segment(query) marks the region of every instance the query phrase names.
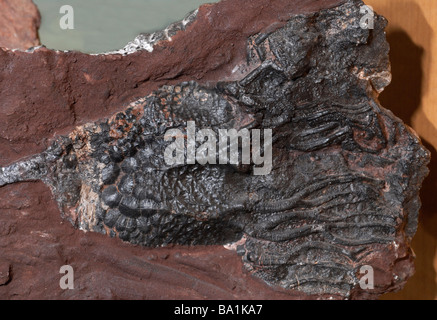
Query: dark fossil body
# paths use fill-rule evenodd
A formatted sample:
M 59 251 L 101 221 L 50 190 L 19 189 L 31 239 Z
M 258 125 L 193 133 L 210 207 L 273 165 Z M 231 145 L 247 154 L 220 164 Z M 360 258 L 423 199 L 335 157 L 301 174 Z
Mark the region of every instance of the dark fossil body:
M 0 185 L 26 180 L 41 179 L 50 186 L 64 217 L 81 229 L 119 236 L 122 240 L 147 246 L 161 246 L 169 244 L 205 245 L 234 243 L 248 270 L 268 283 L 313 294 L 339 294 L 347 297 L 357 284 L 357 271 L 375 244 L 395 244 L 399 232 L 411 237 L 415 234 L 419 206 L 418 189 L 427 171 L 426 166 L 429 156 L 417 137 L 399 120 L 378 104 L 377 95 L 390 81 L 388 50 L 384 32 L 386 20 L 375 15 L 375 30 L 360 29 L 360 2 L 349 1 L 342 6 L 312 14 L 295 16 L 282 28 L 267 34 L 257 34 L 248 40 L 247 64 L 234 69 L 243 75 L 240 81 L 225 81 L 209 86 L 189 82 L 163 87 L 148 96 L 131 103 L 125 110 L 104 121 L 81 126 L 68 136 L 59 138 L 45 153 L 1 169 Z M 197 128 L 226 129 L 273 129 L 273 169 L 269 175 L 255 177 L 250 166 L 226 165 L 165 165 L 164 150 L 171 143 L 164 140 L 165 131 L 175 128 L 184 131 L 188 121 L 195 121 Z

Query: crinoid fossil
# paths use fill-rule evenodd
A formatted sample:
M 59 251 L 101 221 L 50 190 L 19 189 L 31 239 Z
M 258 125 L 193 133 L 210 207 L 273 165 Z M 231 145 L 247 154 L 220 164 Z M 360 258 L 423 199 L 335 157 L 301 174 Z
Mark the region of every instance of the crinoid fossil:
M 45 152 L 1 169 L 0 186 L 21 181 L 40 179 L 50 187 L 63 217 L 80 229 L 107 234 L 131 243 L 154 247 L 171 244 L 190 245 L 227 245 L 237 250 L 249 271 L 269 284 L 302 291 L 309 294 L 334 294 L 348 298 L 359 283 L 359 268 L 370 261 L 375 249 L 409 241 L 416 231 L 419 206 L 418 190 L 426 174 L 429 155 L 415 134 L 390 112 L 380 106 L 376 96 L 390 83 L 389 50 L 384 31 L 386 20 L 377 14 L 373 31 L 360 26 L 360 1 L 347 1 L 344 5 L 314 13 L 293 16 L 284 26 L 269 33 L 252 35 L 247 42 L 247 62 L 234 69 L 243 75 L 239 81 L 223 81 L 208 85 L 193 81 L 163 86 L 149 95 L 133 102 L 108 119 L 78 127 L 67 136 L 59 137 Z M 236 159 L 222 157 L 231 148 L 232 138 L 224 145 L 212 138 L 222 135 L 224 129 L 239 142 Z M 195 124 L 196 139 L 190 142 L 189 123 Z M 189 147 L 196 149 L 195 161 L 189 159 Z M 262 145 L 254 153 L 256 137 Z M 181 153 L 171 147 L 176 145 L 182 146 Z M 208 135 L 198 133 L 206 128 Z M 175 158 L 167 162 L 166 155 Z M 265 172 L 256 174 L 264 166 Z

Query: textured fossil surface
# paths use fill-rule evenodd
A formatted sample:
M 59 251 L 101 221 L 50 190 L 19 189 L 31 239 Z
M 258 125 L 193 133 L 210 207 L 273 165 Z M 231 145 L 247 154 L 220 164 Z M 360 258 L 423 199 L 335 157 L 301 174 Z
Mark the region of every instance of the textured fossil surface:
M 427 171 L 428 154 L 414 133 L 390 112 L 380 106 L 376 96 L 390 83 L 389 50 L 384 31 L 386 20 L 376 14 L 374 31 L 359 27 L 361 1 L 347 1 L 341 5 L 316 12 L 294 15 L 283 24 L 246 38 L 246 59 L 233 68 L 231 77 L 208 83 L 188 81 L 162 86 L 106 119 L 78 126 L 69 134 L 60 137 L 44 152 L 1 169 L 0 186 L 23 181 L 41 180 L 49 186 L 63 217 L 82 230 L 103 233 L 130 243 L 153 247 L 169 245 L 226 245 L 242 257 L 245 268 L 268 284 L 313 295 L 334 295 L 350 299 L 358 289 L 359 270 L 362 265 L 379 263 L 375 252 L 394 251 L 386 259 L 407 259 L 395 251 L 407 247 L 416 230 L 419 207 L 418 191 Z M 167 165 L 164 159 L 165 150 L 171 142 L 163 138 L 169 129 L 179 129 L 186 135 L 187 121 L 194 121 L 198 129 L 263 129 L 273 129 L 272 170 L 268 175 L 253 175 L 254 166 L 234 165 Z M 123 53 L 151 48 L 150 39 L 168 40 L 164 33 L 148 36 L 143 44 L 140 38 L 135 49 L 129 44 Z M 407 271 L 403 273 L 386 275 L 393 286 L 404 282 L 409 275 Z M 194 12 L 187 21 L 191 23 L 197 18 Z

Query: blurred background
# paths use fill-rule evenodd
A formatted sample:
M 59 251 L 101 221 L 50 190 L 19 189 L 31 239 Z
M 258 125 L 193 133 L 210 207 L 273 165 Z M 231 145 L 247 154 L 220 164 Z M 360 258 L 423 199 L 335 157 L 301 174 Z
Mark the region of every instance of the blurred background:
M 376 12 L 385 16 L 388 20 L 387 36 L 391 47 L 390 57 L 392 65 L 393 80 L 391 85 L 381 94 L 380 99 L 383 106 L 391 110 L 409 125 L 419 134 L 427 148 L 432 152 L 431 173 L 425 182 L 421 194 L 423 205 L 419 228 L 412 245 L 417 256 L 416 263 L 416 273 L 401 292 L 385 295 L 382 299 L 437 299 L 437 153 L 437 63 L 434 55 L 437 49 L 436 33 L 437 25 L 437 0 L 364 0 L 367 4 L 373 6 Z M 181 19 L 189 12 L 195 9 L 202 3 L 216 1 L 188 0 L 58 0 L 34 0 L 40 9 L 42 20 L 40 31 L 41 42 L 49 48 L 68 50 L 78 50 L 89 53 L 96 53 L 120 49 L 141 32 L 151 32 L 162 29 L 170 23 Z M 59 26 L 60 13 L 59 8 L 65 4 L 72 5 L 75 16 L 75 30 L 62 30 Z
M 367 4 L 371 5 L 377 13 L 384 15 L 388 19 L 387 38 L 391 47 L 390 57 L 393 77 L 392 82 L 380 96 L 381 105 L 391 110 L 407 124 L 414 128 L 421 138 L 423 143 L 432 152 L 432 160 L 430 166 L 431 173 L 425 181 L 421 192 L 422 208 L 418 232 L 414 238 L 412 246 L 416 254 L 416 273 L 401 292 L 385 295 L 382 299 L 437 299 L 437 179 L 437 63 L 436 59 L 437 45 L 436 35 L 437 29 L 437 1 L 433 0 L 364 0 Z

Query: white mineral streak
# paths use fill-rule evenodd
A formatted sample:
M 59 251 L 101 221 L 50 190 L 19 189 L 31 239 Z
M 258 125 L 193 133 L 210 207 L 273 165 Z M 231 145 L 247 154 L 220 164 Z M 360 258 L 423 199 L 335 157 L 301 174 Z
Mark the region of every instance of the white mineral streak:
M 138 35 L 135 39 L 130 42 L 123 48 L 115 51 L 106 52 L 94 54 L 89 54 L 93 56 L 98 55 L 111 55 L 115 54 L 128 55 L 140 51 L 145 50 L 149 52 L 153 52 L 155 46 L 158 42 L 163 41 L 172 41 L 172 37 L 179 31 L 185 30 L 196 18 L 198 13 L 198 8 L 196 10 L 190 13 L 181 21 L 174 23 L 170 24 L 166 29 L 150 34 L 146 34 L 146 33 Z M 17 51 L 22 52 L 32 53 L 43 48 L 47 48 L 43 45 L 33 47 L 26 50 L 16 49 L 12 49 L 12 53 Z M 56 52 L 71 52 L 71 50 L 53 50 Z
M 196 10 L 187 15 L 182 21 L 174 23 L 170 25 L 165 29 L 151 34 L 141 34 L 137 36 L 134 40 L 128 43 L 125 47 L 117 51 L 102 53 L 106 55 L 113 54 L 117 54 L 126 55 L 134 53 L 138 51 L 145 50 L 149 52 L 153 52 L 155 44 L 162 40 L 167 41 L 172 41 L 172 36 L 174 36 L 178 31 L 185 30 L 187 26 L 193 22 L 197 16 L 198 12 L 198 8 Z
M 83 184 L 81 188 L 80 202 L 76 211 L 77 211 L 79 220 L 78 223 L 79 229 L 86 232 L 90 230 L 92 226 L 96 225 L 96 210 L 98 203 L 99 195 L 94 192 L 90 186 Z
M 239 240 L 235 242 L 224 245 L 224 248 L 228 250 L 235 251 L 236 251 L 238 246 L 241 246 L 245 244 L 247 239 L 245 234 L 240 240 Z

